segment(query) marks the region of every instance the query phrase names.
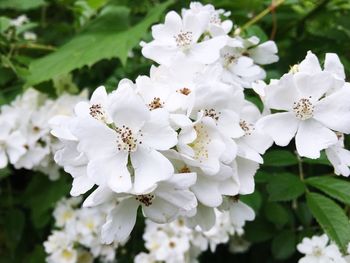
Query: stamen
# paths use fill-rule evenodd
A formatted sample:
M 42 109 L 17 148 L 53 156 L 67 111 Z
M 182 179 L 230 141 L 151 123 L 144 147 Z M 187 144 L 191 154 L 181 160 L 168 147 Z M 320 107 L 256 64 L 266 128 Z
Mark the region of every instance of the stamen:
M 180 31 L 180 33 L 179 34 L 174 36 L 174 38 L 178 47 L 183 47 L 181 48 L 187 47 L 192 43 L 193 33 L 189 31 L 183 32 L 185 31 Z
M 143 195 L 140 195 L 136 196 L 136 200 L 142 203 L 146 206 L 148 207 L 148 206 L 152 205 L 152 203 L 155 197 L 153 194 L 147 194 Z
M 255 128 L 254 129 L 254 125 L 249 123 L 244 120 L 240 120 L 239 124 L 242 129 L 245 133 L 245 135 L 251 135 Z
M 102 107 L 101 104 L 94 104 L 89 108 L 90 112 L 90 115 L 94 118 L 98 120 L 103 120 L 105 117 L 105 112 Z
M 119 151 L 123 151 L 132 152 L 136 151 L 137 147 L 138 144 L 142 144 L 142 141 L 137 138 L 135 134 L 133 134 L 132 130 L 128 127 L 124 125 L 123 124 L 122 128 L 116 127 L 113 129 L 116 131 L 117 135 L 117 147 Z M 143 136 L 140 129 L 137 135 L 141 137 Z
M 221 114 L 221 112 L 217 112 L 213 109 L 205 109 L 204 111 L 204 115 L 212 118 L 213 120 L 218 121 Z
M 155 97 L 152 101 L 152 102 L 148 104 L 149 109 L 152 110 L 159 108 L 162 108 L 164 106 L 164 102 L 161 102 L 160 98 L 159 97 Z
M 306 120 L 312 117 L 313 117 L 314 107 L 311 101 L 310 102 L 311 96 L 308 98 L 303 98 L 298 101 L 299 102 L 294 102 L 293 106 L 293 110 L 297 118 L 301 119 L 302 120 Z
M 191 90 L 185 87 L 184 88 L 177 90 L 177 92 L 182 93 L 182 94 L 187 96 L 188 95 L 191 93 Z

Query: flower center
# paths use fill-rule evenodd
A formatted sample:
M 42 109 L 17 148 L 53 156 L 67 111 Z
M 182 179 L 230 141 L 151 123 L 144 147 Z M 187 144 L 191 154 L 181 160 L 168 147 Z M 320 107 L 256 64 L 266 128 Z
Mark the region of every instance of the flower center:
M 191 93 L 191 90 L 185 87 L 176 91 L 182 94 L 187 96 L 188 95 Z
M 151 103 L 148 104 L 149 109 L 152 110 L 159 108 L 162 108 L 164 104 L 164 102 L 161 102 L 160 98 L 159 97 L 155 97 L 151 102 Z
M 218 121 L 221 114 L 221 112 L 217 112 L 213 109 L 205 109 L 204 111 L 204 115 L 209 117 L 216 121 Z
M 242 129 L 245 133 L 245 135 L 251 135 L 251 134 L 254 130 L 254 125 L 249 123 L 244 120 L 240 120 L 239 124 Z
M 113 129 L 116 131 L 117 135 L 117 146 L 119 151 L 123 150 L 124 151 L 132 152 L 136 151 L 137 147 L 138 144 L 142 144 L 142 141 L 137 138 L 136 134 L 134 134 L 130 128 L 124 125 L 123 124 L 122 128 L 116 127 Z M 139 134 L 141 137 L 143 136 L 140 130 L 139 129 Z
M 148 206 L 152 205 L 152 203 L 155 197 L 153 194 L 147 194 L 143 195 L 140 195 L 136 196 L 136 200 L 142 203 L 146 206 L 148 207 Z
M 178 47 L 183 47 L 181 48 L 187 47 L 192 43 L 193 35 L 193 33 L 189 31 L 180 31 L 180 33 L 174 36 L 174 38 Z
M 312 117 L 313 117 L 314 107 L 310 100 L 311 96 L 308 98 L 303 98 L 298 101 L 299 102 L 294 102 L 293 106 L 293 110 L 297 118 L 301 119 L 302 120 L 306 120 Z
M 211 15 L 210 19 L 210 23 L 212 24 L 221 25 L 221 20 L 219 14 L 215 13 Z
M 90 112 L 90 115 L 94 118 L 98 120 L 103 120 L 105 117 L 105 112 L 102 107 L 101 104 L 94 104 L 89 108 Z
M 184 166 L 180 169 L 179 168 L 179 173 L 190 173 L 191 171 L 186 165 Z
M 322 249 L 318 247 L 314 247 L 316 248 L 313 248 L 313 255 L 317 257 L 321 257 L 323 254 Z
M 194 151 L 194 158 L 198 160 L 199 160 L 200 163 L 204 162 L 201 160 L 205 159 L 209 159 L 207 158 L 209 157 L 207 148 L 208 146 L 211 142 L 208 132 L 201 123 L 200 125 L 195 125 L 194 127 L 195 131 L 196 129 L 197 137 L 194 142 L 193 142 L 189 145 Z

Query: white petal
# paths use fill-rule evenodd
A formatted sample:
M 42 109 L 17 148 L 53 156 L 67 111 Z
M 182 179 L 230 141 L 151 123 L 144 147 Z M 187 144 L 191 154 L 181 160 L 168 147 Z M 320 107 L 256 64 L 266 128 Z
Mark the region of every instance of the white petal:
M 266 86 L 265 90 L 266 94 L 265 99 L 266 105 L 270 108 L 280 110 L 291 110 L 294 102 L 298 101 L 299 97 L 298 92 L 294 83 L 294 79 L 292 74 L 284 74 L 278 82 Z
M 243 141 L 252 148 L 256 150 L 258 153 L 263 154 L 264 154 L 266 150 L 272 146 L 273 142 L 266 134 L 261 131 L 257 129 L 255 129 L 251 134 L 246 136 L 242 138 Z
M 169 184 L 165 184 L 160 185 L 156 190 L 156 193 L 157 197 L 162 198 L 162 199 L 184 211 L 189 211 L 197 207 L 197 201 L 196 197 L 190 190 L 177 189 L 175 185 L 175 187 Z
M 173 175 L 170 179 L 165 182 L 176 186 L 176 188 L 181 189 L 187 189 L 194 184 L 195 184 L 197 177 L 196 173 L 191 172 L 193 173 L 177 173 Z
M 136 222 L 137 210 L 139 203 L 132 197 L 122 201 L 115 207 L 111 210 L 107 217 L 106 223 L 102 226 L 101 237 L 102 242 L 108 244 L 112 243 L 114 241 L 118 242 L 122 242 L 126 241 L 135 225 Z
M 302 98 L 309 98 L 311 95 L 311 100 L 315 102 L 316 101 L 324 95 L 328 90 L 332 88 L 334 83 L 334 79 L 331 74 L 326 72 L 322 72 L 311 75 L 301 72 L 294 74 L 294 76 L 295 84 Z
M 241 139 L 237 141 L 238 146 L 238 150 L 237 155 L 244 158 L 257 162 L 261 164 L 263 163 L 263 160 L 259 153 L 255 149 L 251 147 L 242 139 Z
M 306 56 L 304 60 L 298 65 L 299 69 L 299 71 L 304 72 L 309 74 L 313 74 L 321 72 L 322 70 L 317 57 L 310 51 L 308 51 Z
M 239 201 L 231 204 L 230 209 L 229 211 L 232 222 L 236 227 L 242 227 L 245 225 L 245 221 L 250 221 L 254 220 L 255 216 L 255 213 L 253 209 L 247 205 L 240 201 Z
M 202 175 L 198 176 L 197 181 L 195 185 L 191 187 L 191 189 L 194 193 L 199 201 L 203 204 L 210 207 L 215 207 L 219 206 L 222 202 L 222 196 L 220 191 L 219 190 L 219 186 L 220 182 L 212 179 L 211 177 L 203 176 L 205 175 Z
M 8 137 L 7 146 L 7 152 L 9 159 L 12 164 L 14 164 L 26 153 L 26 149 L 24 148 L 25 142 L 25 140 L 23 136 L 19 131 L 15 131 Z M 40 157 L 39 157 L 40 159 L 42 158 Z
M 203 205 L 199 204 L 197 208 L 197 214 L 193 217 L 187 218 L 187 222 L 190 226 L 194 227 L 198 225 L 203 231 L 207 231 L 211 229 L 214 226 L 216 219 L 215 213 L 213 208 L 207 207 Z
M 324 149 L 337 142 L 337 138 L 336 134 L 321 124 L 317 120 L 309 119 L 301 122 L 295 139 L 296 144 L 296 148 L 300 156 L 306 157 L 310 158 L 315 159 L 320 157 L 320 151 Z
M 169 160 L 160 153 L 152 149 L 148 149 L 144 147 L 138 147 L 136 152 L 131 153 L 131 160 L 133 167 L 135 171 L 134 188 L 135 192 L 139 194 L 145 193 L 155 186 L 158 182 L 163 181 L 169 179 L 173 175 L 174 171 L 173 167 Z
M 276 144 L 280 146 L 287 146 L 294 136 L 298 128 L 299 121 L 294 115 L 294 113 L 288 112 L 283 113 L 277 113 L 270 115 L 264 117 L 259 120 L 256 125 L 259 129 L 263 130 L 266 134 L 272 138 Z
M 350 89 L 344 88 L 326 97 L 318 102 L 315 106 L 314 114 L 314 118 L 329 128 L 333 130 L 338 131 L 344 133 L 350 133 Z
M 237 158 L 236 160 L 237 166 L 237 173 L 239 177 L 240 185 L 240 194 L 248 194 L 253 193 L 255 187 L 254 176 L 256 172 L 259 167 L 259 164 L 255 162 L 245 159 L 241 158 Z
M 104 86 L 99 86 L 93 93 L 90 100 L 91 104 L 105 104 L 107 100 L 107 94 L 106 90 Z
M 147 206 L 142 205 L 143 211 L 145 216 L 149 218 L 153 221 L 160 224 L 167 223 L 175 219 L 175 218 L 178 213 L 178 209 L 177 207 L 161 198 L 155 197 L 155 199 L 153 200 L 151 205 Z
M 94 185 L 94 183 L 89 177 L 85 176 L 79 176 L 75 178 L 74 178 L 72 183 L 72 187 L 70 193 L 73 196 L 78 196 L 85 193 L 91 189 Z
M 130 174 L 126 166 L 127 165 L 128 155 L 126 152 L 121 152 L 113 156 L 94 159 L 90 161 L 87 167 L 87 173 L 90 178 L 98 185 L 102 185 L 103 186 L 108 185 L 111 189 L 117 193 L 126 192 L 130 190 L 132 186 Z
M 106 202 L 110 201 L 113 196 L 113 193 L 109 188 L 100 186 L 88 196 L 85 200 L 83 204 L 83 207 L 90 207 L 97 206 Z
M 159 150 L 167 150 L 176 145 L 177 143 L 177 133 L 170 127 L 169 120 L 169 114 L 165 110 L 161 109 L 151 110 L 151 117 L 149 121 L 145 123 L 141 130 L 143 135 L 142 142 L 154 149 Z
M 326 53 L 326 55 L 324 65 L 324 70 L 328 72 L 332 73 L 341 79 L 345 79 L 345 74 L 344 67 L 339 58 L 337 54 L 333 53 Z
M 133 83 L 129 80 L 125 79 L 119 82 L 118 88 L 111 96 L 111 105 L 109 106 L 112 119 L 117 127 L 124 125 L 130 128 L 134 131 L 138 131 L 148 119 L 149 119 L 150 115 L 149 111 L 141 97 L 134 92 Z
M 99 158 L 100 157 L 113 154 L 117 152 L 117 136 L 115 132 L 111 129 L 101 122 L 95 119 L 91 118 L 80 118 L 73 122 L 72 123 L 71 130 L 73 135 L 79 139 L 78 150 L 85 153 L 89 159 Z
M 249 51 L 250 55 L 257 64 L 265 65 L 266 64 L 270 64 L 278 61 L 279 57 L 275 54 L 278 52 L 277 47 L 274 41 L 267 41 L 250 50 Z
M 144 46 L 142 49 L 142 54 L 143 56 L 156 62 L 161 65 L 171 65 L 171 64 L 174 59 L 174 58 L 179 51 L 177 47 L 174 45 L 165 45 L 161 43 L 154 41 L 152 41 Z
M 182 20 L 180 16 L 175 12 L 171 11 L 167 13 L 165 17 L 165 21 L 163 25 L 156 25 L 152 27 L 152 35 L 155 39 L 164 41 L 168 41 L 169 37 L 172 41 L 173 36 L 179 33 L 181 29 L 182 25 Z
M 226 45 L 227 40 L 226 36 L 219 36 L 202 42 L 193 46 L 190 53 L 192 58 L 195 60 L 204 64 L 210 64 L 214 62 L 219 58 L 220 54 L 220 49 Z

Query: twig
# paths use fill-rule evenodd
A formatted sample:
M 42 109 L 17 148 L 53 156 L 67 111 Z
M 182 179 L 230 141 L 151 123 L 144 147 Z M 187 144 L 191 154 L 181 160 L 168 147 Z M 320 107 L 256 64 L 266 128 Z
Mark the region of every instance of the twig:
M 246 23 L 240 28 L 240 32 L 244 31 L 246 29 L 250 26 L 254 24 L 271 12 L 272 12 L 280 5 L 286 1 L 284 0 L 275 0 L 277 1 L 273 1 L 272 4 L 261 12 Z

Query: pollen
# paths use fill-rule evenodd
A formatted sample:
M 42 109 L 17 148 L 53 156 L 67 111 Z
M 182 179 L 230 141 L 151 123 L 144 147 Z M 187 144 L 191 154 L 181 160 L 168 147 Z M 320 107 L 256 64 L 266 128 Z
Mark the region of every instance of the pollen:
M 180 47 L 185 48 L 189 46 L 192 42 L 193 38 L 193 33 L 189 31 L 180 31 L 180 33 L 174 36 L 175 41 L 177 46 Z
M 148 207 L 148 206 L 152 205 L 153 201 L 155 197 L 153 194 L 147 194 L 143 195 L 140 195 L 136 196 L 136 200 Z
M 190 173 L 191 171 L 186 165 L 184 166 L 180 169 L 179 168 L 179 173 Z
M 249 123 L 248 122 L 244 120 L 240 120 L 239 124 L 242 129 L 245 133 L 245 135 L 251 135 L 254 130 L 255 129 L 253 124 Z
M 222 22 L 218 13 L 215 13 L 211 15 L 209 22 L 212 24 L 221 25 L 221 21 Z
M 194 159 L 197 159 L 201 163 L 207 159 L 209 158 L 208 147 L 208 146 L 211 142 L 211 138 L 210 138 L 207 130 L 202 123 L 194 126 L 195 131 L 196 129 L 197 137 L 194 142 L 193 142 L 189 145 L 194 151 Z
M 314 107 L 311 101 L 310 102 L 311 96 L 308 98 L 303 98 L 298 101 L 299 102 L 294 102 L 293 106 L 293 110 L 295 114 L 296 117 L 302 120 L 306 120 L 312 117 L 313 117 Z
M 154 110 L 158 108 L 162 108 L 164 106 L 164 102 L 161 102 L 161 101 L 159 97 L 155 97 L 148 105 L 148 106 L 150 110 Z
M 176 91 L 182 94 L 187 96 L 188 95 L 191 93 L 191 90 L 188 88 L 185 87 Z
M 221 112 L 216 112 L 215 109 L 205 109 L 204 111 L 204 115 L 209 117 L 216 121 L 218 121 L 221 114 Z
M 137 150 L 137 146 L 143 142 L 138 138 L 143 136 L 140 130 L 139 130 L 138 134 L 134 134 L 132 130 L 128 127 L 124 125 L 121 128 L 117 127 L 114 128 L 117 134 L 117 147 L 119 151 L 122 151 L 133 152 Z
M 89 108 L 90 112 L 90 115 L 94 118 L 98 120 L 103 120 L 105 117 L 105 112 L 102 107 L 101 104 L 94 104 Z

